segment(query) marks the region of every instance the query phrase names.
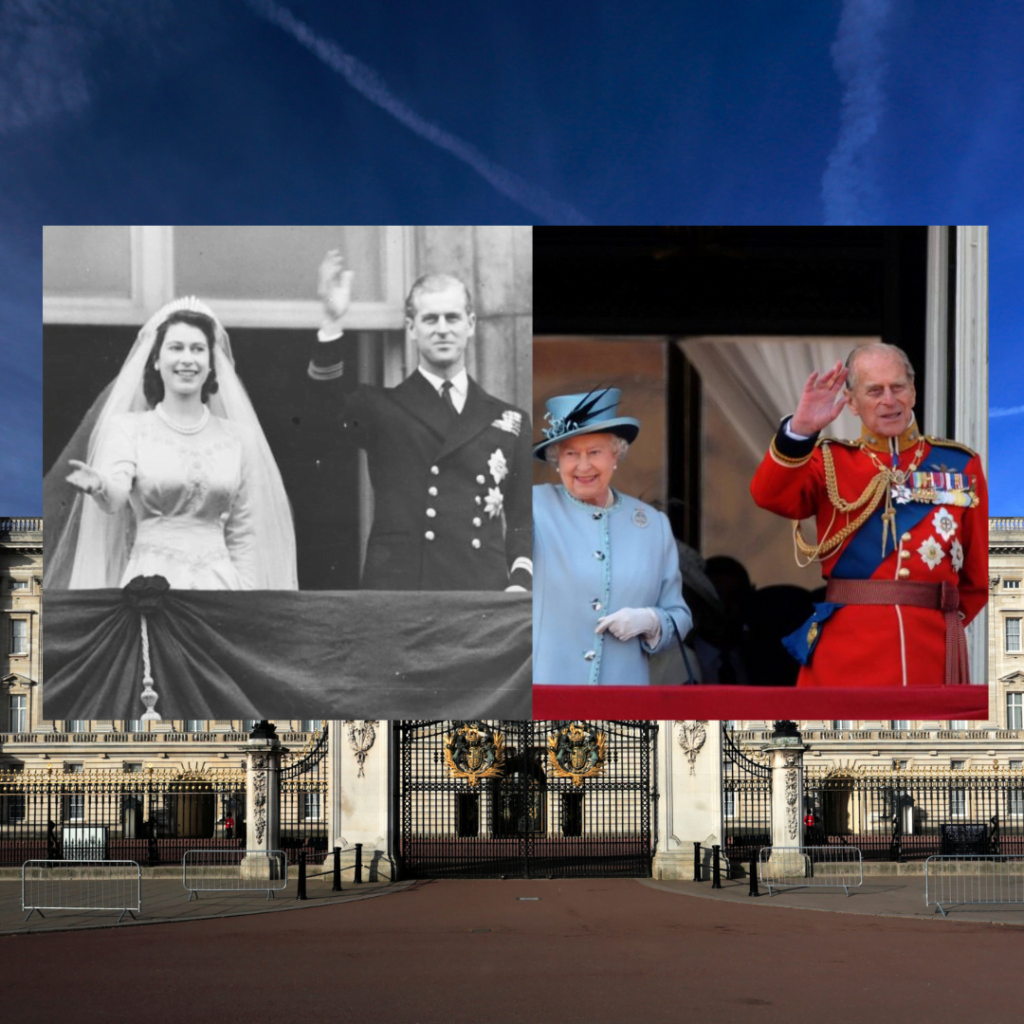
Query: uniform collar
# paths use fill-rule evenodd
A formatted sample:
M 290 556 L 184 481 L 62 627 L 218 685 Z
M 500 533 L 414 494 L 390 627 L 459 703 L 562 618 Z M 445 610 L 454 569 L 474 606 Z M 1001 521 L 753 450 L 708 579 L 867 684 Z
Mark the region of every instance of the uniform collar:
M 891 454 L 894 443 L 900 453 L 919 443 L 922 438 L 914 416 L 906 429 L 899 436 L 890 438 L 874 435 L 862 426 L 860 442 L 861 446 L 869 450 L 882 454 Z
M 468 373 L 464 368 L 451 379 L 452 388 L 454 392 L 461 396 L 466 396 L 468 389 Z M 421 366 L 416 367 L 421 375 L 433 386 L 434 390 L 440 393 L 444 378 L 441 377 L 425 369 Z

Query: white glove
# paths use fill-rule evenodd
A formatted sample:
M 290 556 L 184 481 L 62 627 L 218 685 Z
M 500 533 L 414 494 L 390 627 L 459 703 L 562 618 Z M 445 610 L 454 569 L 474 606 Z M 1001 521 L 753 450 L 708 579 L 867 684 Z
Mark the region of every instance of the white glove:
M 599 619 L 595 633 L 601 633 L 608 631 L 620 641 L 626 641 L 642 634 L 650 635 L 660 633 L 660 621 L 652 608 L 630 608 L 626 607 Z

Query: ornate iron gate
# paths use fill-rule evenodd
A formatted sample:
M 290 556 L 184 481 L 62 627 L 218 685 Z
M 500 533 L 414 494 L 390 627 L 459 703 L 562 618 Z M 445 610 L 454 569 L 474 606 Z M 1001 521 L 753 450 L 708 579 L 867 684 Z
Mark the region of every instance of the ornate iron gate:
M 652 813 L 655 791 L 657 722 L 486 721 L 404 721 L 395 723 L 400 769 L 400 860 L 405 877 L 548 877 L 649 876 L 655 840 Z
M 321 731 L 300 754 L 297 760 L 282 769 L 280 775 L 280 848 L 286 852 L 290 861 L 297 862 L 300 853 L 304 855 L 307 864 L 322 863 L 327 855 L 328 799 L 327 753 L 328 749 L 328 726 L 324 721 Z
M 723 732 L 723 811 L 726 855 L 733 860 L 746 861 L 762 847 L 771 845 L 771 824 L 772 773 L 768 765 L 758 763 L 743 753 L 734 742 L 729 731 Z

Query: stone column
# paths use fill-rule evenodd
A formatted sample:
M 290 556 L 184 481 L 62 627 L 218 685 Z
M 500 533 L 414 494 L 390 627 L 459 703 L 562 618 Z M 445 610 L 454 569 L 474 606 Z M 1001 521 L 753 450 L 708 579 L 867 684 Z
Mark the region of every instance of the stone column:
M 362 881 L 390 881 L 398 878 L 394 855 L 397 845 L 393 793 L 397 793 L 398 782 L 392 754 L 392 722 L 373 720 L 330 721 L 328 758 L 329 796 L 329 849 L 341 848 L 342 885 L 353 883 L 357 843 L 361 845 Z M 332 853 L 327 862 L 333 868 Z
M 659 739 L 660 751 L 659 764 L 658 841 L 652 871 L 654 877 L 664 879 L 691 879 L 693 875 L 694 842 L 698 842 L 707 847 L 723 843 L 722 790 L 722 723 L 717 721 L 671 721 L 660 723 Z
M 245 746 L 241 748 L 246 757 L 247 786 L 246 803 L 246 849 L 251 852 L 279 849 L 280 825 L 280 768 L 282 755 L 287 752 L 276 735 L 275 725 L 261 720 L 253 730 Z
M 777 849 L 803 846 L 803 755 L 805 748 L 795 721 L 777 721 L 767 746 L 772 770 L 772 861 L 775 865 L 780 857 L 785 857 L 786 863 L 777 866 L 788 874 L 795 873 L 803 859 L 797 854 L 787 855 L 775 854 Z

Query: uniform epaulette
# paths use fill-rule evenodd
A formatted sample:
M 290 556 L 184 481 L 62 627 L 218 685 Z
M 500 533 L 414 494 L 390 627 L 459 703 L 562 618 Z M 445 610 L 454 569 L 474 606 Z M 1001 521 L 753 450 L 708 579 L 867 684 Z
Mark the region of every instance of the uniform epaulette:
M 966 445 L 951 439 L 937 438 L 926 434 L 925 439 L 932 447 L 950 447 L 964 452 L 973 457 L 977 457 L 977 452 Z
M 815 447 L 819 447 L 825 444 L 838 444 L 852 448 L 859 448 L 859 442 L 845 439 L 830 437 L 820 437 L 815 443 Z

